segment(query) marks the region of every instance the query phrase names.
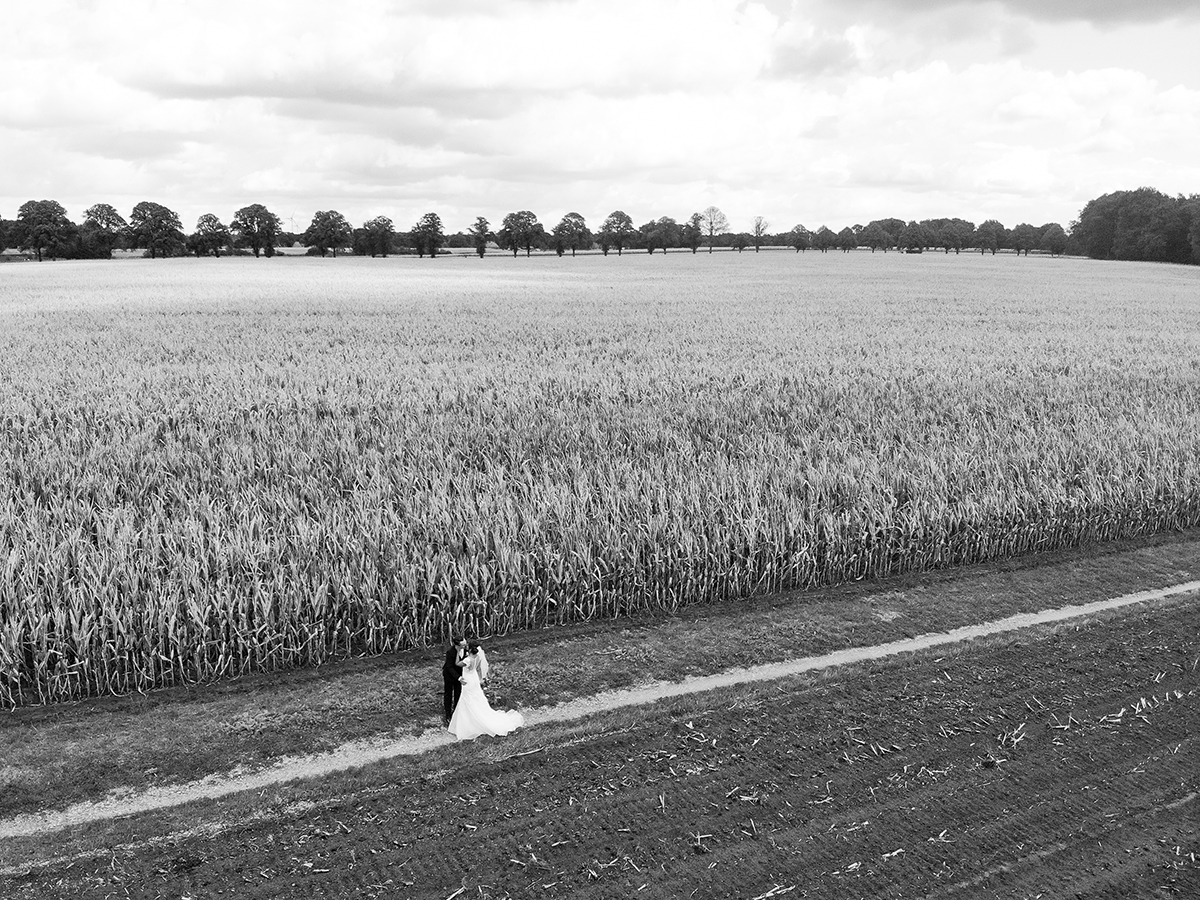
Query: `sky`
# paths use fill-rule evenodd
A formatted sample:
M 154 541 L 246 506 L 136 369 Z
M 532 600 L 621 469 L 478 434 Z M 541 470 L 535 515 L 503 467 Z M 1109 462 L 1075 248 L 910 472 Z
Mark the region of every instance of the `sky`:
M 26 199 L 56 199 L 77 222 L 91 203 L 108 202 L 124 215 L 142 199 L 177 210 L 187 231 L 208 211 L 227 223 L 239 207 L 262 202 L 291 230 L 303 231 L 316 210 L 337 209 L 354 224 L 385 214 L 403 230 L 431 210 L 454 232 L 485 216 L 496 226 L 507 212 L 529 208 L 549 228 L 569 211 L 582 213 L 594 230 L 611 211 L 622 209 L 638 224 L 664 215 L 680 220 L 713 204 L 725 212 L 734 230 L 750 230 L 754 216 L 764 216 L 773 230 L 943 216 L 1068 225 L 1089 198 L 1149 184 L 1171 195 L 1200 193 L 1200 6 L 1196 0 L 661 0 L 287 0 L 43 0 L 9 11 L 0 30 L 0 217 L 13 218 Z

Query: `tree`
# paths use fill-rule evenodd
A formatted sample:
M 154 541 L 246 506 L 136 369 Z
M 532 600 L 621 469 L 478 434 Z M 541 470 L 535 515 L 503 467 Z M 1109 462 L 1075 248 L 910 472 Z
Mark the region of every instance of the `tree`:
M 1192 260 L 1192 249 L 1188 238 L 1192 217 L 1188 202 L 1183 196 L 1172 198 L 1152 188 L 1140 188 L 1134 191 L 1121 192 L 1115 231 L 1113 236 L 1112 255 L 1118 259 L 1186 263 Z
M 976 246 L 980 249 L 981 255 L 990 250 L 994 256 L 998 248 L 1002 246 L 1006 238 L 1007 232 L 1004 226 L 998 220 L 990 219 L 979 225 L 976 231 Z
M 474 247 L 477 254 L 481 259 L 485 255 L 488 241 L 493 238 L 490 228 L 490 224 L 485 217 L 479 216 L 476 220 L 475 224 L 468 230 L 473 242 Z
M 745 248 L 751 244 L 752 240 L 752 236 L 747 232 L 739 232 L 732 235 L 732 246 L 740 252 L 743 252 Z
M 1039 245 L 1040 249 L 1054 256 L 1062 255 L 1067 248 L 1068 238 L 1066 232 L 1059 223 L 1049 223 L 1042 228 L 1043 233 Z
M 241 244 L 251 248 L 256 258 L 262 253 L 269 257 L 274 256 L 276 239 L 281 230 L 281 220 L 261 204 L 256 203 L 242 208 L 237 211 L 230 225 L 230 230 L 238 237 Z
M 703 214 L 696 212 L 681 226 L 680 233 L 681 245 L 690 249 L 695 255 L 701 242 L 703 235 Z
M 544 228 L 533 212 L 526 210 L 508 213 L 502 221 L 502 228 L 496 235 L 497 240 L 502 248 L 511 250 L 515 258 L 519 250 L 525 249 L 528 258 L 535 246 L 542 247 L 546 237 Z
M 1036 228 L 1028 223 L 1020 223 L 1012 229 L 1010 241 L 1018 256 L 1023 253 L 1026 257 L 1030 249 L 1035 248 L 1038 244 L 1038 236 Z
M 567 213 L 563 218 L 552 230 L 558 255 L 562 256 L 565 248 L 570 247 L 573 258 L 578 249 L 585 249 L 591 246 L 593 237 L 583 216 L 576 212 Z
M 947 254 L 952 248 L 958 255 L 962 249 L 970 246 L 976 229 L 972 222 L 958 218 L 939 220 L 938 237 Z
M 667 248 L 679 245 L 679 226 L 673 218 L 667 217 L 662 217 L 656 220 L 651 220 L 638 229 L 638 233 L 647 252 L 652 254 L 655 249 L 661 249 L 665 252 Z
M 752 241 L 756 253 L 759 251 L 770 224 L 761 216 L 757 216 L 753 219 L 752 232 Z
M 362 227 L 358 245 L 355 252 L 373 257 L 380 256 L 386 258 L 392 247 L 395 236 L 394 224 L 390 218 L 380 215 L 364 223 Z
M 232 236 L 228 228 L 212 213 L 205 213 L 198 218 L 195 232 L 187 238 L 187 249 L 195 253 L 197 257 L 210 254 L 219 257 L 221 248 L 228 247 L 232 240 Z
M 128 241 L 132 247 L 139 247 L 148 251 L 152 259 L 160 255 L 166 257 L 184 251 L 186 243 L 178 214 L 163 205 L 149 201 L 142 201 L 135 206 L 130 215 L 127 229 Z
M 89 207 L 84 214 L 84 225 L 91 225 L 113 233 L 119 232 L 127 226 L 125 219 L 110 204 L 100 203 Z
M 901 229 L 897 238 L 898 249 L 920 251 L 933 246 L 937 239 L 933 230 L 924 224 L 913 220 Z
M 831 248 L 836 245 L 836 236 L 834 232 L 826 226 L 822 225 L 813 237 L 812 242 L 813 247 L 823 253 L 826 253 Z
M 55 200 L 29 200 L 19 208 L 14 233 L 17 246 L 22 250 L 33 250 L 37 261 L 43 261 L 43 254 L 52 258 L 63 255 L 69 255 L 69 245 L 75 235 L 76 227 L 68 218 L 64 207 Z
M 301 241 L 304 246 L 315 249 L 323 257 L 331 251 L 336 259 L 337 250 L 347 246 L 352 242 L 353 230 L 349 223 L 341 213 L 335 210 L 315 211 L 310 224 L 301 237 Z
M 88 258 L 111 258 L 113 249 L 115 249 L 127 227 L 126 221 L 111 205 L 102 203 L 89 207 L 84 214 L 84 222 L 79 231 L 79 255 Z
M 630 243 L 637 233 L 630 216 L 623 211 L 617 209 L 607 217 L 601 227 L 600 232 L 601 237 L 610 246 L 615 247 L 620 255 L 625 247 Z
M 1093 259 L 1113 259 L 1113 244 L 1122 191 L 1115 194 L 1107 194 L 1089 201 L 1084 207 L 1077 220 L 1071 223 L 1070 232 L 1070 240 L 1078 252 Z
M 420 257 L 428 253 L 431 258 L 435 258 L 440 248 L 445 242 L 445 236 L 443 226 L 439 216 L 435 213 L 429 212 L 420 219 L 411 231 L 411 237 Z
M 1189 227 L 1188 238 L 1192 251 L 1194 263 L 1200 264 L 1200 194 L 1190 196 L 1188 203 L 1191 214 L 1191 223 Z
M 864 229 L 860 237 L 861 244 L 870 247 L 873 254 L 878 248 L 886 250 L 895 244 L 894 238 L 883 229 L 878 222 L 871 222 Z
M 878 225 L 890 241 L 882 247 L 885 251 L 896 248 L 898 244 L 898 236 L 907 224 L 904 220 L 892 217 L 875 220 L 868 224 L 868 229 L 872 224 Z
M 887 252 L 896 247 L 899 233 L 904 228 L 906 223 L 896 219 L 871 220 L 864 230 L 864 235 L 871 235 L 869 239 L 864 236 L 864 242 L 871 246 L 872 250 L 881 249 Z
M 812 246 L 812 234 L 801 224 L 796 224 L 788 234 L 790 246 L 793 246 L 797 252 L 805 251 Z
M 714 206 L 708 206 L 701 214 L 702 227 L 709 240 L 709 252 L 712 253 L 716 234 L 723 234 L 729 231 L 729 223 L 724 213 L 718 208 Z
M 849 252 L 855 249 L 858 245 L 858 236 L 851 227 L 846 227 L 837 233 L 837 246 L 844 252 Z

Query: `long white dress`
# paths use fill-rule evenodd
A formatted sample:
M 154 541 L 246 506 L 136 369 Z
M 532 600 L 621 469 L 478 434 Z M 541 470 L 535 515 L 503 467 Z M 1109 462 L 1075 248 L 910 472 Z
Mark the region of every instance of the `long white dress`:
M 478 655 L 467 657 L 464 663 L 461 694 L 448 727 L 458 740 L 472 740 L 482 734 L 497 736 L 507 734 L 525 723 L 522 714 L 517 711 L 493 710 L 482 689 L 480 674 L 481 659 Z

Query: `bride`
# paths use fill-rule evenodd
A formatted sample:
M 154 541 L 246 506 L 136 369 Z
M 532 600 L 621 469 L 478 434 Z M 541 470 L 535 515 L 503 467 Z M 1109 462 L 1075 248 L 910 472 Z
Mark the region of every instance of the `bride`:
M 460 740 L 473 739 L 482 734 L 495 735 L 504 735 L 523 725 L 525 720 L 520 712 L 497 710 L 492 709 L 483 691 L 481 682 L 487 678 L 488 666 L 486 655 L 478 641 L 470 641 L 465 653 L 461 654 L 458 661 L 463 668 L 460 680 L 462 687 L 461 694 L 447 729 Z

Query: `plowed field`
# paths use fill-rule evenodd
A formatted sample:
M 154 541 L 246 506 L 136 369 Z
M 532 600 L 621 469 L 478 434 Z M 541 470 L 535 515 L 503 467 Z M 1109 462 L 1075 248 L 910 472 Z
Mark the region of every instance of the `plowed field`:
M 168 838 L 40 869 L 0 884 L 5 898 L 194 897 L 296 898 L 641 897 L 1099 897 L 1200 896 L 1200 643 L 1195 602 L 1177 602 L 1056 629 L 1040 629 L 892 661 L 719 692 L 597 718 L 587 728 L 547 733 L 542 748 L 517 756 L 503 739 L 447 750 L 444 759 L 399 761 L 379 769 L 376 783 L 332 800 L 313 787 L 292 813 L 199 836 Z

